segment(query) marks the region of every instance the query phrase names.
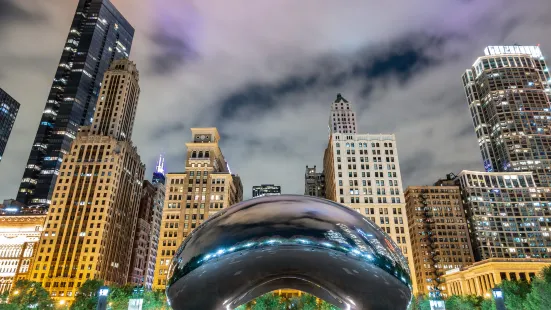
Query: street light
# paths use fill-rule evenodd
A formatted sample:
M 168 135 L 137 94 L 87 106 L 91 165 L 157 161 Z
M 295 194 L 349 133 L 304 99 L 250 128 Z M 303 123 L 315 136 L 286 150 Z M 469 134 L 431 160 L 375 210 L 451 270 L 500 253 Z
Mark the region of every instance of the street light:
M 14 293 L 14 295 L 18 295 L 19 294 L 19 290 L 15 290 Z

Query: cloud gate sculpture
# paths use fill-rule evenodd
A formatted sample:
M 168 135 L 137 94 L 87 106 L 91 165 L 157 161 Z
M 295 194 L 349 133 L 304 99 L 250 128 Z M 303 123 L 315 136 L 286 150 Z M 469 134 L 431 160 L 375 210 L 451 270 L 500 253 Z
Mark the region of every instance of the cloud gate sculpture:
M 355 211 L 331 201 L 306 196 L 283 195 L 257 198 L 242 202 L 220 212 L 208 219 L 188 236 L 178 250 L 170 268 L 167 296 L 173 309 L 233 309 L 265 293 L 282 288 L 298 289 L 316 296 L 342 309 L 406 309 L 411 300 L 412 290 L 407 262 L 394 242 L 373 223 Z

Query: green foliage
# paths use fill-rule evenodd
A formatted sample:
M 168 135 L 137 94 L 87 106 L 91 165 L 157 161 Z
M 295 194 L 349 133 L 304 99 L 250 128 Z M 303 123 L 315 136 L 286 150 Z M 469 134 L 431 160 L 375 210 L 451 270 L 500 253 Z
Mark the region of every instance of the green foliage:
M 480 306 L 480 309 L 483 310 L 496 310 L 496 304 L 494 300 L 492 299 L 486 299 L 484 300 L 483 300 Z
M 526 300 L 524 302 L 524 309 L 528 310 L 532 310 L 551 309 L 551 282 L 546 282 L 547 279 L 544 274 L 544 277 L 535 279 L 532 281 L 532 285 L 531 290 L 526 296 Z M 551 278 L 548 279 L 551 280 Z
M 157 290 L 155 291 L 145 291 L 144 294 L 143 309 L 154 310 L 168 310 L 172 309 L 168 306 L 166 299 L 166 296 L 164 290 Z
M 39 309 L 53 309 L 53 302 L 48 293 L 41 285 L 41 283 L 32 281 L 24 280 L 19 280 L 14 285 L 10 299 L 10 304 L 15 306 L 19 309 L 26 309 L 32 307 Z
M 75 300 L 71 306 L 70 310 L 85 310 L 94 309 L 97 307 L 98 297 L 97 295 L 100 288 L 105 283 L 101 280 L 89 280 L 91 279 L 85 281 L 81 287 L 80 287 L 75 295 Z
M 530 284 L 525 281 L 503 281 L 499 287 L 503 290 L 505 303 L 507 309 L 513 309 L 518 310 L 523 309 L 527 294 L 530 292 L 531 288 Z
M 123 286 L 114 286 L 110 287 L 109 297 L 108 298 L 108 302 L 112 310 L 127 310 L 128 308 L 129 300 L 132 296 L 134 286 L 127 285 Z
M 470 295 L 468 296 L 452 296 L 445 301 L 446 310 L 466 310 L 479 309 L 481 303 L 483 299 L 480 297 Z
M 285 309 L 285 304 L 283 298 L 274 294 L 270 293 L 268 293 L 257 298 L 251 308 L 253 310 L 272 310 Z
M 430 310 L 430 305 L 429 298 L 426 296 L 419 296 L 413 298 L 410 308 L 412 310 Z
M 313 296 L 309 294 L 302 294 L 302 295 L 298 297 L 294 297 L 290 299 L 290 305 L 289 309 L 312 310 L 317 310 L 318 308 L 316 297 Z

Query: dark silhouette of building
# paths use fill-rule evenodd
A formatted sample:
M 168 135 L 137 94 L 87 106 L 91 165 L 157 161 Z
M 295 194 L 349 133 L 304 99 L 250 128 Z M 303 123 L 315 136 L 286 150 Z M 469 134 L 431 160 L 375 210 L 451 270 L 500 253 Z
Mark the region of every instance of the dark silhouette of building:
M 81 126 L 91 125 L 98 97 L 105 94 L 105 90 L 100 94 L 100 85 L 104 74 L 114 59 L 128 58 L 134 34 L 134 29 L 109 0 L 80 0 L 77 7 L 53 81 L 24 172 L 16 200 L 26 204 L 50 204 L 55 183 L 58 176 L 64 155 L 69 153 L 71 144 Z
M 8 94 L 0 87 L 0 162 L 2 158 L 6 148 L 7 143 L 11 133 L 20 105 L 17 101 Z

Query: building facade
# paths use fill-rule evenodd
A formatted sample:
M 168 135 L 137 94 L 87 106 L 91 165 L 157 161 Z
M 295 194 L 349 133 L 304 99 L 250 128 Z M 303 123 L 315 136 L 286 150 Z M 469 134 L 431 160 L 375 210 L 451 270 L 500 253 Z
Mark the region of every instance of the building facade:
M 470 236 L 476 261 L 494 258 L 551 258 L 551 253 L 551 202 L 551 189 L 547 187 L 538 187 L 531 172 L 510 173 L 463 171 L 458 176 L 461 189 L 462 198 L 469 223 Z
M 551 265 L 551 260 L 547 259 L 513 259 L 494 258 L 481 261 L 465 267 L 454 270 L 447 271 L 443 278 L 445 282 L 445 291 L 448 296 L 455 295 L 473 295 L 485 297 L 491 297 L 491 290 L 505 280 L 514 280 L 531 282 L 534 277 L 538 276 L 543 268 Z
M 18 212 L 14 214 L 6 215 L 0 215 L 0 293 L 10 290 L 12 286 L 17 280 L 26 278 L 30 270 L 33 256 L 36 254 L 36 250 L 44 225 L 47 216 L 44 209 L 42 214 L 38 213 L 27 214 L 24 212 Z
M 26 204 L 50 204 L 56 180 L 59 175 L 64 156 L 70 152 L 71 143 L 75 138 L 80 126 L 92 124 L 97 101 L 100 94 L 100 89 L 103 76 L 113 60 L 129 57 L 134 32 L 133 28 L 109 0 L 80 0 L 69 31 L 38 128 L 21 182 L 16 200 Z
M 324 156 L 324 168 L 326 187 L 326 198 L 345 205 L 359 212 L 371 220 L 392 237 L 408 260 L 413 283 L 416 284 L 412 253 L 406 213 L 406 208 L 400 171 L 396 140 L 393 134 L 361 134 L 341 132 L 341 130 L 350 131 L 349 128 L 357 128 L 355 122 L 340 130 L 331 123 L 329 141 Z M 335 113 L 335 117 L 339 116 L 339 112 L 334 112 L 336 103 L 340 108 L 341 103 L 345 107 L 344 111 L 354 120 L 351 106 L 342 96 L 338 96 L 336 101 L 332 105 L 331 113 Z
M 313 168 L 306 166 L 305 177 L 305 188 L 304 195 L 313 196 L 323 198 L 325 198 L 325 175 L 321 172 L 316 172 L 316 167 L 315 164 Z
M 459 186 L 449 185 L 445 186 L 411 186 L 407 188 L 405 193 L 406 207 L 414 268 L 416 275 L 418 293 L 430 296 L 432 298 L 447 297 L 443 291 L 443 276 L 446 271 L 459 268 L 473 263 L 474 259 L 470 242 L 467 222 L 463 208 Z
M 134 241 L 131 258 L 130 266 L 130 270 L 128 274 L 128 283 L 137 286 L 145 287 L 145 281 L 148 265 L 148 255 L 151 231 L 151 224 L 153 216 L 153 212 L 156 189 L 154 185 L 146 179 L 143 183 L 142 192 L 137 222 L 134 234 Z
M 336 133 L 353 134 L 357 133 L 356 120 L 356 116 L 353 110 L 351 105 L 341 94 L 337 94 L 336 100 L 332 103 L 331 107 L 331 111 L 329 121 L 329 127 L 331 132 Z
M 152 215 L 150 223 L 150 232 L 147 256 L 147 268 L 145 274 L 145 289 L 152 289 L 155 275 L 155 269 L 158 252 L 158 248 L 160 239 L 160 231 L 162 220 L 162 214 L 164 206 L 165 194 L 166 189 L 164 184 L 165 178 L 164 177 L 164 172 L 162 182 L 153 183 L 155 191 L 153 198 Z
M 6 149 L 7 143 L 17 116 L 20 105 L 19 103 L 1 88 L 0 89 L 0 162 Z
M 281 193 L 281 186 L 277 186 L 273 184 L 263 184 L 261 185 L 252 187 L 252 196 L 253 198 L 273 195 L 280 195 Z
M 153 285 L 153 289 L 165 289 L 169 266 L 172 259 L 185 238 L 204 221 L 221 210 L 241 201 L 243 197 L 243 188 L 240 178 L 230 172 L 226 161 L 219 146 L 220 137 L 216 128 L 192 128 L 192 142 L 186 143 L 187 151 L 187 156 L 185 164 L 185 173 L 171 173 L 167 174 L 166 192 L 161 225 L 159 245 Z
M 463 83 L 484 163 L 485 171 L 490 172 L 511 172 L 532 171 L 536 185 L 551 188 L 551 136 L 550 85 L 551 77 L 539 46 L 492 46 L 485 49 L 485 55 L 477 59 L 471 68 L 463 76 Z
M 56 184 L 49 211 L 49 215 L 36 258 L 32 276 L 30 280 L 42 282 L 43 287 L 48 290 L 53 298 L 62 301 L 72 301 L 77 290 L 87 279 L 102 279 L 108 284 L 124 285 L 127 281 L 140 203 L 145 167 L 141 161 L 136 148 L 130 140 L 139 94 L 139 75 L 134 63 L 128 60 L 115 60 L 105 74 L 92 125 L 81 128 L 68 153 L 64 158 Z

